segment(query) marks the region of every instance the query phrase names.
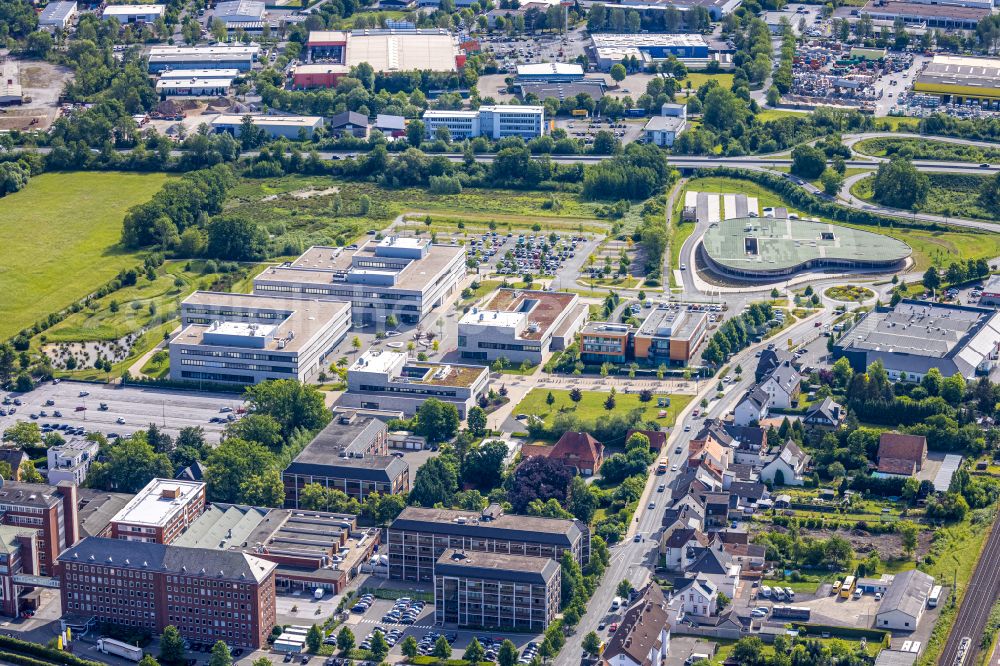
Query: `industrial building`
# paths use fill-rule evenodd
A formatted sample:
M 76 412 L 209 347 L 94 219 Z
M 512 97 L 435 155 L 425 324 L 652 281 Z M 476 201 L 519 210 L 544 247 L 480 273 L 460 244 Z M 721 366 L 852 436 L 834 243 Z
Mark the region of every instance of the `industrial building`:
M 913 85 L 913 92 L 940 97 L 941 103 L 966 104 L 972 103 L 991 108 L 1000 108 L 1000 58 L 984 58 L 949 55 L 935 55 L 932 60 L 915 78 Z
M 995 369 L 1000 349 L 1000 312 L 985 308 L 911 300 L 903 300 L 894 307 L 880 307 L 868 313 L 836 342 L 833 349 L 835 360 L 845 356 L 857 372 L 863 372 L 872 362 L 881 361 L 891 379 L 918 381 L 932 368 L 937 368 L 946 377 L 958 374 L 970 381 L 979 375 L 988 375 Z
M 708 11 L 713 21 L 719 21 L 737 9 L 741 4 L 743 0 L 623 0 L 622 5 L 641 11 L 665 11 L 669 8 L 684 12 L 689 11 L 696 7 L 702 7 Z
M 225 23 L 227 27 L 263 21 L 265 14 L 265 2 L 258 0 L 228 0 L 217 3 L 212 13 L 214 18 L 218 18 Z
M 173 380 L 196 382 L 253 384 L 269 379 L 295 379 L 305 381 L 324 370 L 328 356 L 345 336 L 351 322 L 351 304 L 343 300 L 313 300 L 292 296 L 282 297 L 197 291 L 190 295 L 181 305 L 182 330 L 169 341 L 170 376 Z
M 430 397 L 456 406 L 461 418 L 465 418 L 469 409 L 477 404 L 479 397 L 488 391 L 489 372 L 484 366 L 410 360 L 408 353 L 386 350 L 368 350 L 349 367 L 347 377 L 348 389 L 339 402 L 339 406 L 376 410 L 394 409 L 411 416 Z
M 883 235 L 822 222 L 782 217 L 746 217 L 725 219 L 711 225 L 704 237 L 699 253 L 710 268 L 723 275 L 748 280 L 774 280 L 808 270 L 836 269 L 875 272 L 893 271 L 902 268 L 912 252 L 905 243 Z
M 975 30 L 979 22 L 991 13 L 990 8 L 973 3 L 954 4 L 888 0 L 869 0 L 865 7 L 850 9 L 850 20 L 855 21 L 863 15 L 869 15 L 874 22 L 882 21 L 892 24 L 899 17 L 905 25 L 925 28 L 951 30 Z
M 151 46 L 148 62 L 149 71 L 155 73 L 170 69 L 235 69 L 242 73 L 251 70 L 259 54 L 260 47 L 256 45 L 226 45 L 222 46 Z
M 464 59 L 460 56 L 456 37 L 445 29 L 357 29 L 353 32 L 335 31 L 311 31 L 306 44 L 306 58 L 314 64 L 344 65 L 348 69 L 362 63 L 369 63 L 376 72 L 388 72 L 422 70 L 446 72 L 455 71 L 464 63 Z M 301 67 L 296 70 L 302 72 L 301 85 L 308 83 L 307 73 L 317 74 Z
M 570 343 L 586 321 L 588 313 L 587 305 L 580 302 L 579 296 L 572 293 L 505 289 L 499 289 L 486 306 L 473 308 L 460 319 L 458 330 L 458 350 L 462 358 L 490 362 L 500 358 L 516 365 L 526 361 L 532 365 L 541 363 L 550 352 L 563 349 Z
M 121 24 L 134 23 L 152 23 L 165 14 L 165 5 L 159 4 L 127 4 L 123 5 L 107 5 L 104 9 L 102 15 L 103 19 L 114 18 Z
M 215 78 L 209 79 L 196 78 L 184 79 L 175 79 L 161 79 L 156 82 L 155 86 L 157 94 L 167 97 L 174 96 L 215 97 L 226 96 L 232 87 L 232 79 Z
M 303 64 L 295 65 L 292 76 L 293 86 L 298 89 L 319 88 L 331 88 L 336 86 L 341 79 L 349 74 L 351 68 L 343 63 L 321 63 Z
M 47 4 L 38 17 L 39 27 L 53 29 L 67 29 L 71 24 L 74 16 L 77 14 L 78 6 L 76 0 L 56 0 Z
M 126 542 L 116 539 L 89 537 L 59 555 L 62 607 L 65 614 L 155 634 L 160 634 L 167 625 L 175 625 L 188 640 L 211 643 L 222 640 L 230 646 L 264 647 L 276 622 L 274 563 L 239 551 L 176 547 L 159 543 Z
M 285 489 L 285 503 L 288 508 L 300 508 L 299 501 L 301 491 L 307 485 L 316 483 L 326 488 L 336 489 L 361 502 L 374 492 L 383 495 L 409 492 L 409 468 L 405 461 L 388 453 L 388 432 L 386 423 L 372 416 L 363 416 L 349 410 L 340 414 L 312 440 L 281 474 Z
M 402 324 L 416 324 L 455 291 L 466 274 L 466 251 L 462 246 L 433 244 L 429 239 L 389 236 L 377 241 L 369 241 L 357 249 L 321 246 L 312 247 L 295 261 L 268 268 L 254 279 L 255 294 L 305 297 L 347 301 L 351 303 L 351 315 L 355 324 L 384 326 L 389 314 Z
M 20 74 L 17 61 L 12 58 L 4 58 L 0 60 L 0 106 L 19 105 L 23 103 L 23 89 L 20 83 Z
M 665 60 L 672 56 L 686 63 L 706 65 L 710 57 L 708 44 L 701 34 L 662 34 L 658 33 L 632 34 L 596 33 L 591 36 L 591 47 L 600 69 L 607 70 L 627 57 L 635 57 L 643 65 Z
M 543 632 L 554 619 L 559 610 L 561 595 L 561 565 L 554 559 L 516 555 L 498 552 L 472 552 L 448 549 L 438 559 L 434 567 L 435 622 L 440 625 L 447 624 L 489 629 L 522 630 L 537 633 Z
M 1000 276 L 996 275 L 991 275 L 983 286 L 982 293 L 978 304 L 983 307 L 996 307 L 1000 306 Z
M 574 63 L 532 63 L 528 64 L 517 65 L 516 72 L 516 79 L 517 83 L 530 82 L 572 82 L 582 80 L 584 76 L 584 71 L 581 65 Z
M 311 138 L 316 130 L 324 126 L 324 119 L 319 116 L 221 114 L 211 121 L 212 130 L 216 133 L 228 132 L 239 138 L 242 128 L 243 119 L 249 115 L 255 127 L 260 128 L 269 137 L 281 137 L 291 139 L 296 139 L 302 137 Z
M 604 96 L 607 84 L 603 78 L 586 78 L 572 82 L 553 82 L 539 81 L 519 82 L 515 83 L 520 92 L 520 97 L 526 101 L 532 94 L 536 100 L 544 100 L 551 97 L 562 101 L 569 98 L 575 98 L 581 93 L 587 95 L 596 101 Z
M 484 136 L 495 140 L 510 136 L 519 136 L 527 140 L 543 135 L 545 130 L 544 106 L 510 105 L 485 105 L 476 110 L 426 110 L 422 117 L 428 138 L 433 138 L 438 130 L 443 127 L 448 129 L 453 140 L 461 140 L 480 136 Z
M 470 553 L 493 552 L 557 560 L 567 551 L 582 565 L 590 560 L 590 533 L 586 523 L 575 520 L 506 514 L 498 504 L 491 504 L 482 512 L 407 506 L 386 530 L 386 549 L 389 565 L 389 578 L 399 580 L 432 581 L 436 563 L 446 550 L 454 549 Z
M 875 628 L 895 631 L 912 632 L 916 630 L 923 613 L 927 606 L 927 599 L 934 584 L 934 578 L 923 572 L 913 569 L 896 574 L 880 602 L 875 621 Z

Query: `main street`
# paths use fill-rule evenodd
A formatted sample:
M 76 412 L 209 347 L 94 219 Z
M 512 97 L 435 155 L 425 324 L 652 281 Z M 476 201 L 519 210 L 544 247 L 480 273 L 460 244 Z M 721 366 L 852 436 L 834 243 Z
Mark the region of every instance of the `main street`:
M 650 578 L 658 557 L 658 539 L 664 514 L 669 505 L 670 492 L 656 493 L 656 486 L 662 483 L 668 484 L 679 475 L 679 471 L 657 476 L 651 472 L 635 515 L 635 519 L 621 542 L 612 547 L 610 562 L 598 587 L 588 604 L 588 610 L 556 659 L 556 666 L 577 666 L 583 655 L 581 644 L 583 638 L 589 631 L 597 631 L 598 626 L 609 613 L 618 583 L 626 578 L 638 589 Z M 718 378 L 701 382 L 699 393 L 679 418 L 653 468 L 662 461 L 681 470 L 685 464 L 689 441 L 698 433 L 703 418 L 721 418 L 729 411 L 752 383 L 756 352 L 765 348 L 769 341 L 764 341 L 733 356 L 728 363 L 731 368 L 741 365 L 744 370 L 741 380 L 727 384 L 724 396 L 721 400 L 712 400 L 702 416 L 694 419 L 690 415 L 701 399 L 715 395 Z M 832 309 L 826 309 L 809 318 L 801 321 L 778 333 L 771 341 L 784 346 L 790 338 L 796 347 L 815 339 L 822 328 L 816 326 L 817 319 L 823 326 L 832 323 L 835 315 Z M 691 425 L 690 431 L 684 432 L 685 423 Z M 632 539 L 638 533 L 642 539 L 637 542 Z M 651 501 L 656 505 L 652 510 L 647 507 Z M 678 446 L 682 452 L 674 453 Z

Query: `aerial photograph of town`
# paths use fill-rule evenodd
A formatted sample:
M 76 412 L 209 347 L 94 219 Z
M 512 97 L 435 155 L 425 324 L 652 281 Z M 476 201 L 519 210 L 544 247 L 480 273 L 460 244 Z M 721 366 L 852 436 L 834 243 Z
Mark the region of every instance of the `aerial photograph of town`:
M 0 0 L 0 666 L 1000 666 L 1000 0 L 713 0 Z

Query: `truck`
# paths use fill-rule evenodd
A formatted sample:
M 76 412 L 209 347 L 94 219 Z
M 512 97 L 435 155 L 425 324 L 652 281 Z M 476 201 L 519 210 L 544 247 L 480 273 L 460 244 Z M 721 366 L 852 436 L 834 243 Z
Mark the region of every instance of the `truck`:
M 664 462 L 660 462 L 657 467 L 656 470 L 656 474 L 659 475 L 665 474 L 667 471 L 667 464 Z
M 102 653 L 115 655 L 135 662 L 139 662 L 143 658 L 144 654 L 141 648 L 114 639 L 102 637 L 97 640 L 97 647 Z

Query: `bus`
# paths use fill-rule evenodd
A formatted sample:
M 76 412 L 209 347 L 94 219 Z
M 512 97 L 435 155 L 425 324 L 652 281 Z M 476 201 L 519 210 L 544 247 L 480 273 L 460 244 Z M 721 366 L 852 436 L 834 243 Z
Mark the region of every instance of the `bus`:
M 806 621 L 810 620 L 811 614 L 811 609 L 807 607 L 784 605 L 774 605 L 772 609 L 772 617 L 776 618 L 798 620 Z
M 933 608 L 937 606 L 940 600 L 942 592 L 942 587 L 939 585 L 935 585 L 932 589 L 928 598 L 927 603 L 928 608 Z
M 840 589 L 840 597 L 846 599 L 850 597 L 854 590 L 856 585 L 856 580 L 853 575 L 849 575 L 844 580 Z
M 575 117 L 582 117 L 584 118 L 589 116 L 589 112 L 585 109 L 575 109 L 571 111 L 571 115 Z

